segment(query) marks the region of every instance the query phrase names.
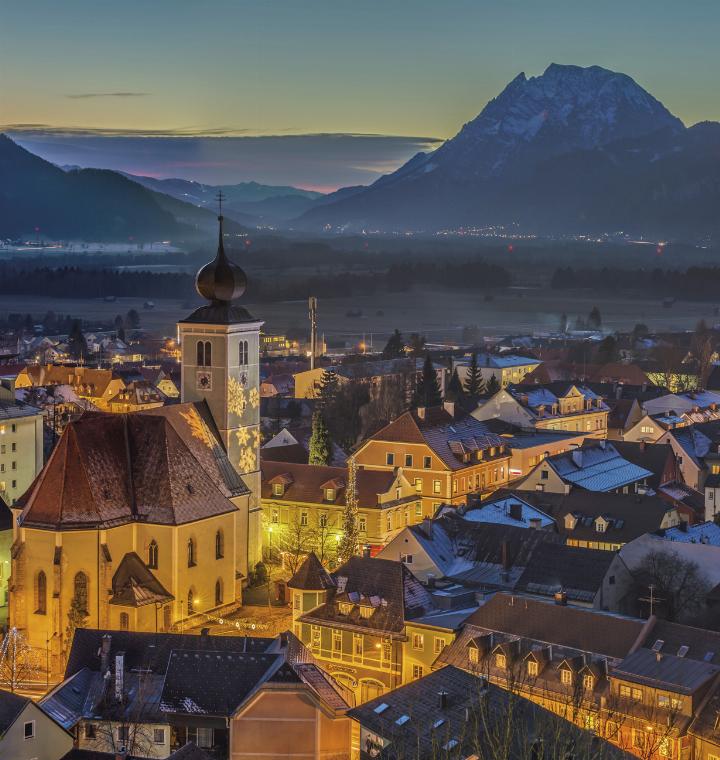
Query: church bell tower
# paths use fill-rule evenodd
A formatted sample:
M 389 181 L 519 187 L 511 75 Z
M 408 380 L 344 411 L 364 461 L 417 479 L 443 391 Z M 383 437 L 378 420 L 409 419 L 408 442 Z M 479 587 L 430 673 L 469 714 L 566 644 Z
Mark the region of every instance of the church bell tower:
M 251 491 L 246 524 L 238 530 L 239 551 L 242 556 L 247 550 L 247 568 L 252 568 L 262 557 L 259 453 L 260 443 L 259 344 L 262 321 L 256 320 L 246 309 L 235 302 L 246 291 L 247 279 L 243 270 L 228 259 L 224 249 L 222 208 L 220 204 L 218 246 L 215 259 L 202 267 L 196 275 L 196 290 L 208 303 L 177 324 L 181 346 L 181 401 L 186 402 L 206 401 L 231 463 Z

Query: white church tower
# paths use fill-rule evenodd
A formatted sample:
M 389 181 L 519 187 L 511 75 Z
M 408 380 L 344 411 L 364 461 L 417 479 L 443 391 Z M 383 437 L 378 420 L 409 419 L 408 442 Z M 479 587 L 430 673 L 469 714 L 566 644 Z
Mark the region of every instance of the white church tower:
M 223 242 L 223 216 L 220 212 L 218 249 L 215 259 L 201 268 L 196 276 L 196 290 L 209 302 L 178 323 L 181 346 L 181 401 L 186 402 L 206 402 L 227 452 L 230 461 L 251 492 L 248 512 L 245 525 L 239 525 L 238 540 L 247 543 L 248 570 L 262 558 L 262 544 L 260 494 L 261 490 L 259 453 L 260 445 L 259 343 L 260 329 L 264 323 L 252 317 L 246 309 L 233 302 L 246 292 L 247 279 L 243 270 L 227 258 Z

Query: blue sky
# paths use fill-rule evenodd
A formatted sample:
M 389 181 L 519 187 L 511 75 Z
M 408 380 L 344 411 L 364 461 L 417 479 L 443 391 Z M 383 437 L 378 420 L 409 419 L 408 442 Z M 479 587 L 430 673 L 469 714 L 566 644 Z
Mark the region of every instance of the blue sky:
M 550 62 L 600 65 L 629 74 L 687 123 L 720 118 L 716 76 L 720 68 L 720 3 L 710 0 L 605 0 L 601 3 L 584 0 L 301 0 L 121 0 L 3 0 L 0 16 L 0 120 L 15 135 L 23 134 L 55 161 L 61 154 L 70 163 L 86 162 L 90 152 L 101 162 L 104 144 L 114 167 L 166 176 L 171 173 L 212 181 L 258 180 L 328 187 L 366 181 L 432 143 L 424 138 L 449 138 L 520 72 L 539 75 Z M 137 136 L 152 134 L 151 148 L 140 150 Z M 220 143 L 216 135 L 234 135 Z

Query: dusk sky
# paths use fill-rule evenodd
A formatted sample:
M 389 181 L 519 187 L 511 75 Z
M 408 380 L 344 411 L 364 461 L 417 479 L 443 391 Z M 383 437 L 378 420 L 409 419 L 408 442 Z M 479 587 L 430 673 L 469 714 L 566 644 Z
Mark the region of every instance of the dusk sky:
M 0 117 L 3 127 L 30 149 L 58 162 L 107 167 L 160 176 L 179 176 L 214 182 L 252 180 L 326 188 L 369 181 L 440 139 L 450 137 L 521 71 L 540 75 L 550 62 L 599 65 L 629 74 L 687 123 L 720 118 L 717 73 L 720 69 L 720 4 L 715 0 L 605 0 L 601 4 L 575 0 L 362 0 L 215 0 L 208 2 L 177 0 L 124 0 L 115 3 L 84 0 L 3 0 L 0 12 Z

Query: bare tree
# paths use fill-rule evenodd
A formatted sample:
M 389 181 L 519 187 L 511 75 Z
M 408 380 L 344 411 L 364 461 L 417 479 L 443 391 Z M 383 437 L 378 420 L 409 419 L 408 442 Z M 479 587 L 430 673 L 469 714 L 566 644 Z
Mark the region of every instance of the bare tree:
M 5 635 L 0 646 L 0 684 L 6 689 L 13 692 L 35 680 L 42 669 L 40 654 L 30 646 L 25 637 L 17 628 L 12 627 Z
M 691 345 L 691 353 L 697 365 L 698 383 L 698 388 L 704 389 L 706 385 L 712 366 L 713 358 L 715 354 L 715 347 L 712 333 L 703 320 L 700 320 L 697 325 L 693 337 Z
M 314 532 L 301 517 L 295 516 L 286 526 L 282 526 L 278 532 L 272 535 L 277 537 L 277 548 L 283 558 L 283 563 L 292 575 L 297 571 L 304 558 L 314 546 Z
M 686 619 L 702 612 L 710 585 L 709 581 L 697 563 L 683 558 L 674 551 L 660 549 L 649 552 L 644 558 L 641 563 L 632 570 L 639 599 L 648 595 L 648 590 L 651 586 L 655 602 L 653 611 L 671 621 Z

